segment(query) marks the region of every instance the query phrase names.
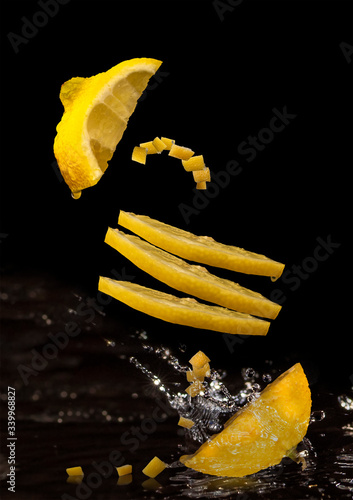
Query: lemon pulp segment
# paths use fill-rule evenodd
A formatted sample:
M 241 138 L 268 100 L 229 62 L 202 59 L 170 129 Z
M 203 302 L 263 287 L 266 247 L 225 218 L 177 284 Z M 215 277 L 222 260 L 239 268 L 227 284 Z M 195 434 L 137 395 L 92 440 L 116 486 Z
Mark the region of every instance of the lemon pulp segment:
M 273 278 L 278 278 L 282 273 L 285 265 L 263 255 L 248 251 L 238 247 L 222 244 L 207 236 L 198 236 L 186 231 L 161 222 L 144 215 L 137 215 L 128 212 L 120 211 L 118 223 L 153 244 L 169 252 L 191 261 L 197 262 L 213 266 L 249 274 L 269 276 Z

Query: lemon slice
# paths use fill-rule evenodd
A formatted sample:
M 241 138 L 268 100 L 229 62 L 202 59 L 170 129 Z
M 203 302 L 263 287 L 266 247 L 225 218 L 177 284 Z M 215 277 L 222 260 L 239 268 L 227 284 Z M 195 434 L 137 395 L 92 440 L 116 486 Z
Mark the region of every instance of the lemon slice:
M 309 424 L 311 411 L 311 395 L 307 379 L 301 365 L 297 363 L 265 388 L 258 398 L 254 400 L 234 415 L 225 423 L 223 431 L 214 435 L 207 441 L 192 455 L 181 456 L 180 460 L 184 465 L 197 471 L 212 475 L 234 477 L 241 477 L 280 463 L 283 457 L 304 438 Z
M 266 335 L 269 329 L 270 323 L 239 312 L 231 311 L 222 307 L 205 305 L 198 302 L 192 298 L 179 298 L 173 295 L 168 294 L 133 283 L 125 281 L 118 281 L 105 277 L 100 277 L 98 287 L 100 291 L 122 302 L 135 309 L 152 316 L 168 322 L 198 328 L 233 334 L 256 335 Z
M 273 280 L 278 278 L 282 273 L 285 265 L 263 255 L 251 252 L 238 247 L 227 245 L 217 242 L 213 238 L 206 236 L 197 236 L 191 233 L 150 218 L 147 216 L 120 211 L 118 222 L 120 225 L 130 230 L 158 247 L 188 260 L 248 274 L 271 276 Z
M 260 294 L 247 289 L 231 281 L 220 278 L 210 273 L 204 268 L 200 266 L 191 265 L 179 258 L 154 246 L 134 235 L 128 235 L 116 229 L 109 228 L 104 241 L 114 248 L 140 268 L 154 277 L 176 289 L 199 298 L 227 308 L 263 317 L 275 318 L 282 307 L 267 299 Z
M 54 141 L 54 153 L 64 179 L 77 198 L 80 191 L 97 183 L 105 171 L 118 143 L 121 139 L 139 98 L 146 87 L 151 76 L 155 74 L 161 64 L 158 60 L 146 58 L 137 58 L 120 63 L 107 71 L 88 78 L 75 77 L 64 83 L 61 89 L 60 98 L 64 106 L 64 113 L 60 122 L 57 127 L 57 134 Z

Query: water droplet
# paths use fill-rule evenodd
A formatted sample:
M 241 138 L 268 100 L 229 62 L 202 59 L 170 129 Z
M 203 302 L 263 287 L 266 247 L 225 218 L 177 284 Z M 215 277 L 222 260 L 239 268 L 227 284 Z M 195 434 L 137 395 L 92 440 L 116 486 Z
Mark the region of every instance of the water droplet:
M 103 339 L 108 347 L 115 347 L 116 345 L 115 341 L 108 339 L 105 338 Z
M 147 332 L 143 330 L 144 331 L 137 332 L 138 334 L 138 338 L 141 340 L 146 340 L 148 339 Z
M 326 416 L 324 411 L 322 410 L 318 410 L 320 411 L 313 411 L 311 414 L 310 418 L 310 422 L 319 422 L 323 420 Z
M 341 395 L 339 396 L 338 397 L 338 401 L 341 407 L 349 411 L 353 410 L 353 399 L 350 397 L 346 395 Z
M 248 380 L 254 378 L 255 376 L 255 371 L 254 369 L 249 367 L 250 368 L 246 368 L 242 369 L 242 375 L 244 380 Z
M 262 379 L 265 383 L 270 383 L 272 380 L 272 376 L 270 374 L 266 373 L 267 374 L 263 374 Z
M 182 353 L 186 352 L 187 348 L 188 347 L 184 344 L 179 344 L 179 349 Z

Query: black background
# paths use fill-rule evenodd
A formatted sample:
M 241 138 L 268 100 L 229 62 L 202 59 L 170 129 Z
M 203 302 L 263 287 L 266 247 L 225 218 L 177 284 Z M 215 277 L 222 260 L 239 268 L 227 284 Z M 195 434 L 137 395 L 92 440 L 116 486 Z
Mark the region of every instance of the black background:
M 105 311 L 137 327 L 143 326 L 168 345 L 187 344 L 212 352 L 218 363 L 236 367 L 270 358 L 288 368 L 289 362 L 302 361 L 312 380 L 328 381 L 348 389 L 352 372 L 352 194 L 352 63 L 342 49 L 342 42 L 352 45 L 352 3 L 343 1 L 263 1 L 246 0 L 220 14 L 212 1 L 69 1 L 15 52 L 7 34 L 21 35 L 25 18 L 30 21 L 41 9 L 37 1 L 13 1 L 1 3 L 2 49 L 1 252 L 2 271 L 8 276 L 45 274 L 79 286 L 95 297 L 99 274 L 109 275 L 111 269 L 123 269 L 140 283 L 161 287 L 103 243 L 107 226 L 116 226 L 119 209 L 144 214 L 199 234 L 207 234 L 220 241 L 240 246 L 284 262 L 289 272 L 313 255 L 319 238 L 341 244 L 326 261 L 318 263 L 294 291 L 292 283 L 214 271 L 269 296 L 278 287 L 284 300 L 283 309 L 266 338 L 251 338 L 229 349 L 221 335 L 167 324 L 144 316 L 116 302 Z M 75 202 L 54 168 L 53 142 L 63 109 L 58 97 L 61 84 L 73 76 L 91 76 L 133 57 L 151 57 L 162 60 L 159 85 L 148 91 L 136 110 L 108 168 L 98 185 L 84 191 L 81 199 Z M 167 155 L 149 157 L 146 167 L 130 161 L 133 146 L 163 134 L 203 155 L 213 173 L 224 171 L 229 162 L 236 159 L 243 169 L 187 223 L 179 210 L 181 202 L 192 207 L 194 195 L 192 177 Z M 297 117 L 250 161 L 237 150 L 240 143 L 269 125 L 274 109 L 285 109 Z

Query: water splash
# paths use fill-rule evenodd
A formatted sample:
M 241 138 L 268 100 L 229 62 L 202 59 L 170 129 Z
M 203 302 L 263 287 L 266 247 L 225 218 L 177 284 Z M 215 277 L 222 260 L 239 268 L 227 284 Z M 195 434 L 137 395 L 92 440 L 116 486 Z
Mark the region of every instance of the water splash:
M 180 417 L 192 420 L 195 424 L 189 429 L 185 430 L 187 437 L 193 441 L 201 443 L 210 438 L 213 434 L 221 431 L 225 422 L 245 404 L 254 400 L 260 395 L 261 387 L 257 381 L 259 374 L 252 368 L 244 368 L 242 372 L 244 387 L 236 395 L 232 395 L 230 391 L 223 382 L 226 375 L 225 370 L 219 371 L 211 368 L 210 375 L 201 382 L 201 390 L 197 396 L 192 397 L 184 391 L 174 392 L 166 386 L 158 376 L 139 362 L 136 357 L 131 357 L 130 362 L 152 382 L 155 388 L 164 394 L 171 407 L 177 411 Z M 190 371 L 190 367 L 181 364 L 177 357 L 173 355 L 169 348 L 161 347 L 155 348 L 147 344 L 141 345 L 145 351 L 163 360 L 177 372 L 185 377 L 186 373 Z M 267 374 L 263 381 L 269 381 L 272 377 Z M 183 385 L 178 382 L 178 386 Z

